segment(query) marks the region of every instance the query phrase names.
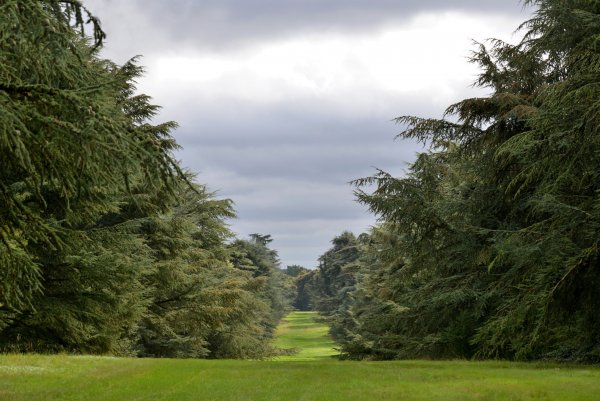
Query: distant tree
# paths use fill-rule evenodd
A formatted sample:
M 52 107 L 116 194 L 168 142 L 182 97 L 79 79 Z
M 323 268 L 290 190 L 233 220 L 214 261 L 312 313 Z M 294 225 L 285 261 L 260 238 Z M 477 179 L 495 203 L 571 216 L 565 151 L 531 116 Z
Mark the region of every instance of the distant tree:
M 318 275 L 316 278 L 316 285 L 317 295 L 314 300 L 316 308 L 321 312 L 325 314 L 329 314 L 336 310 L 339 305 L 339 291 L 347 287 L 351 287 L 354 283 L 353 275 L 348 270 L 348 266 L 357 260 L 359 255 L 358 243 L 354 234 L 348 232 L 344 232 L 332 240 L 333 247 L 319 257 Z
M 333 239 L 331 248 L 319 257 L 319 266 L 316 272 L 310 280 L 311 301 L 312 307 L 326 317 L 331 328 L 330 333 L 338 341 L 345 337 L 353 319 L 351 315 L 350 309 L 354 302 L 352 295 L 356 282 L 355 278 L 358 267 L 357 262 L 361 254 L 361 241 L 365 239 L 363 235 L 358 240 L 355 235 L 346 231 Z M 308 278 L 304 283 L 305 287 L 308 282 Z
M 292 305 L 296 310 L 305 311 L 313 310 L 313 295 L 315 291 L 313 287 L 316 274 L 316 270 L 309 270 L 297 276 L 294 281 L 295 287 L 295 296 Z
M 270 235 L 251 234 L 250 240 L 237 239 L 230 246 L 230 261 L 236 269 L 250 274 L 260 286 L 254 287 L 256 297 L 266 303 L 267 308 L 262 311 L 259 323 L 262 331 L 261 338 L 267 342 L 272 338 L 275 328 L 280 320 L 289 309 L 291 301 L 287 296 L 287 281 L 286 277 L 279 267 L 279 259 L 276 251 L 269 248 L 268 245 L 272 240 Z
M 284 274 L 285 274 L 292 277 L 296 277 L 309 271 L 311 270 L 299 265 L 289 265 L 283 270 Z
M 312 271 L 302 266 L 296 265 L 289 265 L 282 271 L 287 277 L 287 282 L 285 292 L 285 298 L 288 299 L 292 307 L 298 310 L 306 311 L 311 309 L 311 303 L 308 284 L 312 277 Z

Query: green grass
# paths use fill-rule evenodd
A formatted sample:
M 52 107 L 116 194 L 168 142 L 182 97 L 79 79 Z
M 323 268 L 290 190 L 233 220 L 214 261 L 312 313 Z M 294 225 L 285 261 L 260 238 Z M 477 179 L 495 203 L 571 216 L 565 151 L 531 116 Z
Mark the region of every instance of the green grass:
M 335 348 L 335 344 L 328 335 L 328 327 L 321 323 L 316 322 L 317 312 L 292 312 L 283 319 L 277 330 L 274 345 L 279 348 L 286 349 L 296 349 L 298 352 L 292 355 L 279 357 L 275 360 L 284 361 L 308 361 L 330 359 L 339 354 Z
M 335 352 L 322 327 L 314 323 L 310 314 L 295 314 L 290 316 L 280 329 L 276 344 L 288 348 L 301 348 L 294 360 L 251 361 L 226 360 L 222 361 L 93 357 L 24 355 L 0 355 L 0 401 L 7 401 L 160 401 L 359 401 L 375 400 L 380 401 L 528 401 L 532 400 L 595 401 L 600 400 L 600 367 L 581 366 L 571 367 L 552 365 L 499 362 L 431 361 L 355 362 L 334 360 L 328 356 Z M 312 337 L 312 341 L 305 337 L 300 332 Z

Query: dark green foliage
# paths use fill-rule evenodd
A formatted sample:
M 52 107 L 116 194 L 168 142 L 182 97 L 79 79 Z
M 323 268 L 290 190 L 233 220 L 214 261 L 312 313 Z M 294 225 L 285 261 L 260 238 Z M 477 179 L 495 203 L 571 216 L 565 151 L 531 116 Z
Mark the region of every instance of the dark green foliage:
M 356 284 L 355 275 L 359 267 L 357 261 L 361 252 L 362 243 L 366 237 L 362 236 L 357 239 L 351 232 L 344 232 L 332 240 L 332 247 L 319 258 L 319 268 L 311 276 L 307 276 L 304 282 L 304 287 L 309 286 L 310 300 L 313 308 L 325 316 L 330 327 L 330 333 L 335 340 L 342 341 L 346 338 L 348 331 L 353 328 L 354 319 L 350 310 L 354 302 L 353 292 Z
M 310 271 L 310 270 L 304 267 L 297 265 L 290 265 L 285 268 L 287 269 L 282 270 L 284 274 L 285 274 L 292 277 L 297 277 Z
M 120 334 L 131 329 L 139 317 L 144 303 L 140 281 L 147 264 L 147 255 L 140 239 L 126 235 L 128 218 L 123 219 L 120 226 L 108 227 L 101 222 L 109 215 L 121 214 L 126 202 L 141 208 L 137 199 L 150 196 L 169 200 L 172 186 L 178 175 L 178 168 L 170 153 L 177 146 L 168 134 L 174 123 L 152 126 L 146 122 L 157 110 L 145 96 L 134 96 L 134 81 L 142 71 L 132 61 L 121 67 L 97 57 L 93 47 L 69 25 L 73 21 L 82 29 L 81 13 L 85 11 L 78 2 L 46 1 L 5 1 L 0 7 L 0 155 L 0 248 L 3 290 L 0 296 L 0 327 L 7 327 L 0 335 L 3 343 L 10 347 L 40 349 L 50 348 L 102 352 L 117 350 Z M 134 184 L 143 191 L 127 196 Z M 103 34 L 94 25 L 98 45 Z M 161 204 L 148 207 L 154 210 L 161 210 Z
M 490 49 L 481 44 L 471 57 L 483 70 L 476 84 L 492 89 L 490 97 L 465 100 L 449 107 L 446 112 L 457 120 L 453 121 L 400 117 L 397 122 L 409 125 L 400 137 L 418 139 L 432 144 L 432 151 L 420 155 L 405 178 L 394 178 L 382 171 L 373 177 L 357 181 L 357 185 L 375 184 L 378 188 L 370 194 L 358 191 L 358 199 L 386 222 L 374 231 L 364 254 L 352 311 L 356 321 L 347 326 L 352 332 L 343 348 L 350 357 L 398 358 L 415 357 L 490 357 L 525 359 L 545 358 L 599 361 L 600 323 L 598 319 L 600 284 L 598 265 L 600 154 L 598 138 L 600 86 L 600 10 L 598 1 L 530 1 L 539 8 L 533 19 L 522 25 L 527 34 L 518 46 L 492 40 Z
M 234 266 L 239 269 L 251 273 L 253 277 L 261 280 L 265 282 L 261 297 L 268 303 L 270 311 L 269 316 L 265 318 L 264 323 L 268 333 L 272 333 L 280 320 L 289 308 L 291 301 L 286 295 L 286 278 L 283 272 L 279 268 L 279 261 L 277 252 L 269 248 L 268 245 L 272 240 L 270 235 L 251 234 L 250 240 L 236 240 L 231 246 L 232 255 L 231 260 Z
M 314 289 L 313 291 L 314 282 L 313 282 L 316 272 L 316 271 L 307 270 L 306 272 L 299 275 L 294 279 L 295 290 L 292 305 L 295 309 L 302 311 L 310 311 L 314 309 L 313 302 L 313 297 Z
M 253 264 L 258 260 L 245 259 L 244 270 L 230 262 L 231 254 L 238 255 L 244 251 L 238 250 L 242 241 L 236 241 L 236 245 L 228 247 L 224 241 L 231 236 L 222 219 L 233 216 L 229 201 L 214 200 L 202 187 L 194 190 L 186 190 L 180 197 L 181 203 L 171 213 L 149 220 L 141 229 L 156 258 L 154 274 L 147 277 L 147 287 L 152 289 L 152 301 L 140 324 L 139 333 L 139 348 L 141 356 L 168 357 L 252 358 L 261 358 L 274 353 L 270 343 L 275 312 L 270 296 L 278 289 L 272 288 L 273 278 L 269 275 L 253 274 L 260 271 L 270 271 L 270 266 Z M 258 254 L 274 255 L 262 242 L 259 250 L 249 247 Z
M 224 219 L 233 217 L 230 200 L 217 200 L 201 186 L 190 184 L 192 178 L 183 174 L 171 153 L 178 147 L 169 134 L 177 125 L 172 122 L 156 125 L 149 123 L 159 111 L 147 95 L 136 94 L 135 81 L 143 71 L 133 60 L 120 67 L 96 55 L 104 35 L 97 20 L 76 0 L 10 0 L 0 3 L 0 351 L 103 353 L 167 357 L 262 357 L 272 352 L 268 343 L 273 328 L 285 308 L 282 274 L 277 268 L 276 253 L 266 248 L 270 236 L 256 236 L 242 255 L 248 263 L 240 265 L 233 247 L 226 245 L 231 236 Z M 92 27 L 94 38 L 86 37 L 84 15 Z
M 307 284 L 310 280 L 312 271 L 299 265 L 290 265 L 281 270 L 284 275 L 284 297 L 293 309 L 303 311 L 307 311 L 311 310 L 311 303 L 309 291 Z
M 144 282 L 152 300 L 139 325 L 139 351 L 141 356 L 168 357 L 199 357 L 208 355 L 207 337 L 215 327 L 215 322 L 227 321 L 229 312 L 226 305 L 229 291 L 221 287 L 229 272 L 225 242 L 230 235 L 222 219 L 234 216 L 229 201 L 214 200 L 204 188 L 196 186 L 195 188 L 183 188 L 178 195 L 179 203 L 168 213 L 147 218 L 140 227 L 140 232 L 151 251 L 154 260 L 152 272 L 145 277 Z

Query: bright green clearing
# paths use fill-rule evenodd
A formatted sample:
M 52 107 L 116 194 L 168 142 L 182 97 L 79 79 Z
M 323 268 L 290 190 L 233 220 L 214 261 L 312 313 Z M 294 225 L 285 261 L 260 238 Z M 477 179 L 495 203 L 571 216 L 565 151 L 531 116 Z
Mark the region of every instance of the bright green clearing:
M 321 323 L 316 322 L 315 318 L 319 315 L 315 312 L 293 312 L 284 318 L 279 326 L 276 333 L 275 346 L 284 349 L 294 349 L 298 351 L 296 354 L 275 358 L 279 361 L 306 361 L 330 359 L 340 353 L 334 348 L 335 344 L 328 335 L 328 327 Z
M 334 351 L 322 327 L 312 321 L 312 314 L 291 314 L 280 329 L 276 345 L 287 348 L 301 348 L 295 359 L 266 361 L 142 359 L 98 357 L 19 355 L 0 355 L 0 400 L 5 401 L 210 401 L 433 401 L 501 401 L 555 400 L 560 401 L 598 401 L 600 397 L 600 367 L 568 367 L 556 365 L 453 361 L 439 362 L 423 361 L 367 362 L 338 361 L 329 357 Z

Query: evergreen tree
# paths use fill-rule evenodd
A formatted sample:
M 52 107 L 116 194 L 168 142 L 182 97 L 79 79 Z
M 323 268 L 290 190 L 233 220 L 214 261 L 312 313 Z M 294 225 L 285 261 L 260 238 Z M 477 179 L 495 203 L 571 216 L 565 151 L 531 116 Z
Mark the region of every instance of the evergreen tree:
M 104 35 L 97 20 L 76 0 L 9 0 L 0 4 L 0 193 L 0 349 L 15 351 L 59 351 L 179 357 L 263 357 L 272 353 L 269 343 L 274 326 L 285 309 L 283 281 L 275 252 L 267 248 L 269 236 L 255 236 L 240 253 L 250 264 L 239 263 L 235 249 L 225 244 L 231 235 L 224 220 L 233 216 L 230 200 L 217 200 L 201 186 L 192 186 L 171 155 L 177 146 L 169 133 L 177 125 L 172 122 L 155 125 L 148 123 L 158 111 L 147 95 L 136 94 L 135 81 L 143 72 L 134 59 L 120 67 L 97 56 Z M 91 25 L 94 37 L 85 36 L 84 15 Z
M 200 185 L 192 188 L 185 186 L 178 193 L 178 202 L 169 212 L 145 219 L 138 229 L 153 257 L 152 269 L 143 279 L 151 301 L 140 322 L 138 332 L 139 338 L 137 348 L 141 356 L 168 357 L 203 357 L 209 354 L 207 339 L 211 332 L 220 328 L 233 312 L 230 306 L 236 293 L 222 284 L 232 273 L 228 263 L 228 255 L 225 242 L 231 235 L 223 219 L 234 217 L 229 200 L 217 200 Z
M 527 34 L 517 46 L 493 40 L 489 49 L 481 44 L 471 59 L 483 68 L 477 84 L 492 89 L 490 97 L 463 100 L 446 110 L 456 121 L 401 117 L 397 121 L 409 125 L 400 137 L 418 139 L 433 145 L 432 152 L 420 155 L 406 178 L 394 178 L 383 172 L 371 178 L 357 181 L 358 186 L 374 182 L 378 188 L 373 194 L 358 192 L 359 199 L 386 222 L 373 236 L 376 246 L 367 250 L 355 311 L 358 322 L 352 339 L 346 345 L 346 351 L 353 356 L 374 355 L 381 358 L 478 356 L 526 359 L 545 358 L 598 360 L 600 340 L 596 296 L 598 292 L 598 170 L 598 83 L 599 71 L 597 37 L 600 32 L 600 10 L 596 1 L 539 1 L 526 2 L 538 7 L 534 17 L 522 25 Z
M 273 241 L 270 235 L 250 234 L 250 240 L 238 240 L 233 243 L 231 247 L 232 253 L 232 262 L 236 268 L 250 272 L 254 277 L 259 278 L 265 281 L 265 290 L 262 295 L 270 306 L 270 315 L 264 322 L 268 331 L 272 333 L 279 321 L 289 308 L 291 300 L 286 298 L 285 289 L 285 276 L 279 268 L 279 259 L 276 251 L 269 248 L 268 244 Z
M 288 265 L 283 271 L 283 273 L 289 276 L 293 277 L 297 277 L 308 272 L 310 270 L 300 265 Z
M 142 73 L 133 60 L 120 67 L 109 61 L 98 58 L 96 50 L 104 36 L 97 21 L 90 16 L 95 36 L 93 42 L 83 34 L 83 15 L 88 11 L 77 1 L 8 1 L 0 5 L 0 152 L 0 273 L 2 290 L 0 298 L 0 342 L 4 348 L 60 349 L 101 352 L 118 349 L 120 336 L 135 325 L 145 303 L 141 281 L 149 257 L 140 240 L 128 234 L 127 219 L 108 227 L 105 220 L 133 207 L 143 214 L 162 210 L 180 174 L 171 153 L 177 146 L 168 133 L 176 124 L 151 125 L 147 122 L 157 111 L 146 95 L 134 95 L 136 78 Z M 147 199 L 164 200 L 149 204 Z
M 313 276 L 310 288 L 312 289 L 311 300 L 313 305 L 326 319 L 330 326 L 330 333 L 334 339 L 340 341 L 344 339 L 353 321 L 350 309 L 354 301 L 352 294 L 356 282 L 355 276 L 358 266 L 357 261 L 361 253 L 361 242 L 350 232 L 346 231 L 332 239 L 332 247 L 319 258 L 319 268 Z M 364 236 L 359 238 L 364 240 Z
M 295 277 L 294 282 L 295 290 L 292 305 L 295 309 L 302 311 L 308 311 L 314 309 L 313 293 L 315 292 L 314 287 L 314 281 L 316 274 L 316 270 L 308 270 L 307 268 L 306 272 L 302 273 Z

